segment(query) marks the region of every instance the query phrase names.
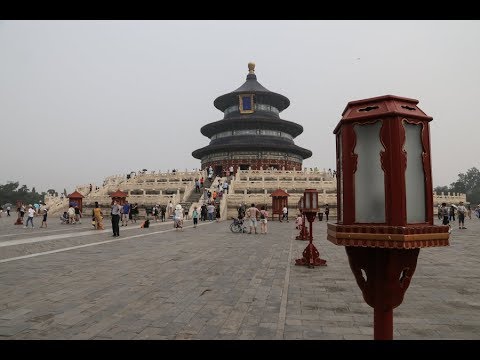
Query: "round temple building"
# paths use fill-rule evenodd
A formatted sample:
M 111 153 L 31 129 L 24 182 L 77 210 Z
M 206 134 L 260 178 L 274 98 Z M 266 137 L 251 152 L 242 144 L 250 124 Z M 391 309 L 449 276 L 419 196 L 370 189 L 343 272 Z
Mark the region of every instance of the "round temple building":
M 249 71 L 245 83 L 236 90 L 218 97 L 214 102 L 214 106 L 225 114 L 223 119 L 206 125 L 201 128 L 201 133 L 211 139 L 208 146 L 193 151 L 192 156 L 201 160 L 202 169 L 212 166 L 216 174 L 220 174 L 231 167 L 242 170 L 268 168 L 291 170 L 294 168 L 298 170 L 302 169 L 302 160 L 312 156 L 311 151 L 295 145 L 294 138 L 303 133 L 303 127 L 293 122 L 281 119 L 279 114 L 290 105 L 289 99 L 282 95 L 268 90 L 259 83 L 255 74 L 255 64 L 249 62 L 248 67 Z

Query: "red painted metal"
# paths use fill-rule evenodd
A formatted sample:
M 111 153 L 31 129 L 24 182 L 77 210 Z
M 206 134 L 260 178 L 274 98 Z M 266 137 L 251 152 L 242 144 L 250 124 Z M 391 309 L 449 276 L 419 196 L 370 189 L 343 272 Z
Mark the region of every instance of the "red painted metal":
M 357 283 L 362 292 L 364 299 L 368 305 L 374 308 L 374 336 L 375 340 L 391 340 L 393 337 L 393 309 L 401 304 L 405 293 L 410 283 L 416 268 L 417 259 L 420 249 L 385 249 L 347 246 L 345 247 L 349 262 L 350 267 L 355 277 Z
M 326 260 L 320 258 L 320 254 L 317 248 L 313 244 L 313 232 L 312 225 L 314 220 L 316 216 L 316 212 L 306 212 L 306 216 L 309 222 L 309 226 L 310 230 L 308 235 L 309 243 L 302 253 L 302 258 L 295 260 L 295 265 L 299 265 L 308 266 L 309 268 L 313 268 L 316 266 L 326 266 Z
M 353 224 L 355 220 L 355 201 L 354 175 L 357 165 L 357 156 L 354 152 L 356 139 L 354 130 L 352 125 L 342 130 L 342 148 L 343 166 L 342 170 L 343 178 L 343 217 L 342 224 Z M 339 202 L 337 198 L 337 203 Z
M 345 245 L 351 269 L 367 303 L 374 308 L 374 338 L 380 340 L 393 339 L 393 309 L 401 304 L 415 270 L 420 247 L 449 246 L 448 226 L 436 226 L 433 222 L 433 194 L 431 168 L 429 122 L 433 119 L 417 107 L 418 100 L 388 95 L 349 102 L 342 114 L 342 118 L 334 130 L 337 137 L 337 159 L 338 189 L 343 189 L 343 201 L 340 200 L 341 192 L 337 191 L 337 203 L 343 216 L 336 224 L 328 223 L 328 240 L 337 245 Z M 374 123 L 380 121 L 382 125 L 380 131 L 380 141 L 384 149 L 380 151 L 379 158 L 370 161 L 379 161 L 384 172 L 385 210 L 385 223 L 358 223 L 355 218 L 355 175 L 358 163 L 358 157 L 355 153 L 356 137 L 354 126 Z M 417 200 L 425 202 L 425 222 L 411 224 L 407 223 L 407 194 L 406 183 L 407 153 L 408 149 L 404 149 L 406 138 L 404 122 L 423 126 L 421 130 L 422 156 L 425 184 L 425 198 Z

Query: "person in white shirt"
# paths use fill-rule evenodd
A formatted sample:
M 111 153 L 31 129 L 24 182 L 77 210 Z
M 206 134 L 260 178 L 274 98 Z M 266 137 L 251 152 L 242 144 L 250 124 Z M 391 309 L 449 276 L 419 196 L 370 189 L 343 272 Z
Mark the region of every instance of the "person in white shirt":
M 34 217 L 36 212 L 33 208 L 32 205 L 29 205 L 28 210 L 28 215 L 27 220 L 25 226 L 26 229 L 28 227 L 28 223 L 31 222 L 32 229 L 33 227 L 34 229 L 33 218 Z
M 459 225 L 459 229 L 466 229 L 466 227 L 464 225 L 464 221 L 467 210 L 462 201 L 459 204 L 458 208 L 457 206 L 457 210 Z
M 183 215 L 184 211 L 181 205 L 179 203 L 176 207 L 174 214 L 174 226 L 176 230 L 181 229 L 182 232 L 183 230 Z
M 282 210 L 283 216 L 281 222 L 284 220 L 287 220 L 285 221 L 289 222 L 288 217 L 288 209 L 285 205 Z
M 69 222 L 69 224 L 75 224 L 75 210 L 73 206 L 70 206 L 68 210 Z

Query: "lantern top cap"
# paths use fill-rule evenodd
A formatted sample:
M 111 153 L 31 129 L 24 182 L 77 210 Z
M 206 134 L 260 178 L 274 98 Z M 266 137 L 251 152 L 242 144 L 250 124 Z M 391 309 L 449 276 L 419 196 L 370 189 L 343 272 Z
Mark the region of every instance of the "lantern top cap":
M 397 96 L 395 95 L 384 95 L 380 96 L 357 100 L 350 101 L 345 108 L 344 112 L 348 107 L 356 105 L 360 105 L 365 103 L 378 102 L 388 100 L 398 100 L 406 102 L 415 104 L 415 105 L 419 103 L 419 100 L 411 98 Z
M 391 95 L 380 96 L 358 100 L 348 102 L 342 114 L 342 118 L 334 130 L 335 135 L 337 133 L 342 123 L 362 121 L 368 121 L 378 119 L 394 118 L 401 117 L 421 120 L 428 122 L 432 120 L 433 118 L 424 113 L 417 105 L 419 101 L 415 99 Z

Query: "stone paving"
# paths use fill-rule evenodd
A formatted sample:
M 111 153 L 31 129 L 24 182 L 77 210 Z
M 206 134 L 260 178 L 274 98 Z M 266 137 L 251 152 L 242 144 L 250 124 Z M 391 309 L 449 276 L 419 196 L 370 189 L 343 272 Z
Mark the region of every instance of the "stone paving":
M 35 217 L 35 229 L 14 226 L 15 215 L 0 218 L 0 339 L 319 339 L 373 339 L 373 309 L 366 305 L 352 275 L 344 248 L 326 241 L 326 225 L 324 221 L 314 223 L 315 243 L 329 266 L 311 269 L 294 265 L 294 259 L 299 258 L 307 242 L 295 240 L 294 223 L 269 222 L 269 235 L 232 234 L 229 229 L 230 221 L 203 223 L 194 230 L 188 220 L 184 232 L 172 230 L 172 222 L 155 223 L 148 229 L 140 229 L 138 224 L 120 228 L 120 238 L 111 237 L 111 225 L 106 221 L 106 231 L 93 230 L 88 220 L 79 225 L 60 225 L 56 218 L 49 219 L 49 229 L 39 229 L 41 217 Z M 421 249 L 417 269 L 402 305 L 394 310 L 394 339 L 480 339 L 480 253 L 479 246 L 480 220 L 466 220 L 466 231 L 453 227 L 450 247 Z

